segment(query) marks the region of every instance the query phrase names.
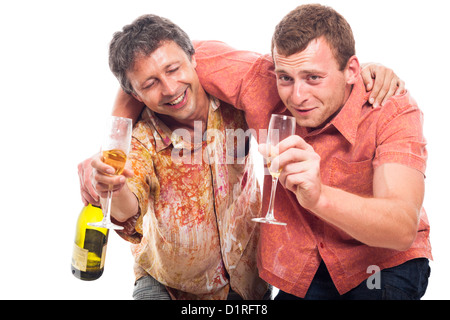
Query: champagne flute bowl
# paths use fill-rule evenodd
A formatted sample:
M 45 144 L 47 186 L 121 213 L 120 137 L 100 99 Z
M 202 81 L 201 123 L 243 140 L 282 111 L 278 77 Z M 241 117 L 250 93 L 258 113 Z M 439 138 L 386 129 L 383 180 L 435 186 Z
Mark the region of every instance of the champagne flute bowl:
M 275 220 L 274 213 L 274 209 L 275 195 L 279 177 L 282 170 L 282 168 L 271 168 L 271 161 L 278 153 L 276 150 L 279 142 L 290 136 L 295 134 L 296 124 L 295 118 L 291 116 L 272 114 L 269 124 L 267 142 L 267 146 L 269 148 L 269 157 L 267 160 L 267 166 L 272 178 L 272 183 L 269 207 L 265 217 L 255 218 L 251 221 L 284 226 L 288 224 Z
M 132 120 L 127 118 L 111 116 L 107 122 L 107 127 L 105 131 L 105 136 L 102 145 L 102 161 L 115 169 L 114 175 L 119 175 L 123 172 L 130 149 L 131 145 L 132 124 Z M 112 190 L 109 190 L 107 194 L 106 202 L 103 209 L 104 215 L 103 220 L 99 222 L 89 223 L 90 226 L 117 230 L 121 230 L 124 228 L 111 222 L 110 214 L 112 195 Z

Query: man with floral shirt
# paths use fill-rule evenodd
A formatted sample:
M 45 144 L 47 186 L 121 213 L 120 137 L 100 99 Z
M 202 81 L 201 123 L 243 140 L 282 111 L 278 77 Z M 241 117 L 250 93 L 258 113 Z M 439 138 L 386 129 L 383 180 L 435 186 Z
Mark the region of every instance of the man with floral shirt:
M 112 177 L 108 175 L 108 167 L 98 156 L 91 162 L 95 172 L 95 188 L 101 196 L 112 185 L 115 191 L 112 202 L 112 217 L 125 227 L 119 234 L 132 243 L 136 278 L 140 279 L 150 275 L 164 285 L 173 299 L 227 299 L 231 289 L 244 299 L 262 299 L 267 290 L 267 284 L 258 277 L 255 255 L 259 232 L 258 227 L 249 219 L 258 215 L 260 210 L 260 193 L 253 169 L 251 157 L 248 153 L 248 139 L 237 139 L 238 145 L 227 134 L 247 129 L 243 113 L 207 94 L 201 86 L 195 71 L 196 64 L 192 43 L 181 29 L 166 19 L 148 14 L 138 19 L 115 34 L 110 46 L 110 66 L 125 91 L 147 106 L 133 130 L 132 149 L 129 156 L 130 170 L 124 172 L 124 176 Z

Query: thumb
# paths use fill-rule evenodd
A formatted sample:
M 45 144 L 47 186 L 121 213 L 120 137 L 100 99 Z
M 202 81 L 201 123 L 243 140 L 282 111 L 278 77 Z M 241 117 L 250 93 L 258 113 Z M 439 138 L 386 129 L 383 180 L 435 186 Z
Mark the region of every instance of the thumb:
M 127 168 L 126 167 L 122 173 L 122 175 L 126 177 L 127 178 L 132 178 L 134 175 L 134 171 L 131 169 Z
M 262 154 L 263 157 L 266 157 L 267 153 L 267 145 L 268 144 L 262 143 L 258 145 L 258 150 L 260 154 Z
M 278 147 L 275 147 L 269 144 L 268 144 L 263 143 L 258 146 L 258 150 L 262 155 L 265 159 L 270 159 L 276 157 L 278 154 Z
M 134 171 L 132 167 L 132 165 L 130 161 L 127 161 L 124 169 L 122 173 L 122 175 L 126 177 L 127 178 L 132 178 L 134 175 Z

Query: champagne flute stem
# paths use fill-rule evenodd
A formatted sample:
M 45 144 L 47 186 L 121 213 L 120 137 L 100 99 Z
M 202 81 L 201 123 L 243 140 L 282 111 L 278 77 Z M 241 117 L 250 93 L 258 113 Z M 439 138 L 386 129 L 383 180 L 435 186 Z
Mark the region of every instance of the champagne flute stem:
M 110 190 L 108 190 L 108 192 L 105 206 L 104 211 L 104 219 L 108 224 L 111 223 L 110 215 L 110 211 L 112 198 L 112 191 Z
M 268 211 L 266 215 L 266 218 L 270 220 L 274 219 L 274 206 L 275 196 L 278 180 L 278 178 L 276 177 L 272 177 L 272 181 L 271 194 L 270 198 L 269 207 Z

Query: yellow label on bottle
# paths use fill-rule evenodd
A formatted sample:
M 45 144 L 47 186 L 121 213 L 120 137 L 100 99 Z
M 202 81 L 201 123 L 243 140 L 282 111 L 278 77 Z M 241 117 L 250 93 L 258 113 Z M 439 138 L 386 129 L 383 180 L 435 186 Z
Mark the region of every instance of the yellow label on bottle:
M 84 249 L 80 247 L 75 243 L 74 244 L 72 260 L 72 266 L 77 269 L 81 271 L 86 272 L 87 267 L 88 255 L 88 250 Z

